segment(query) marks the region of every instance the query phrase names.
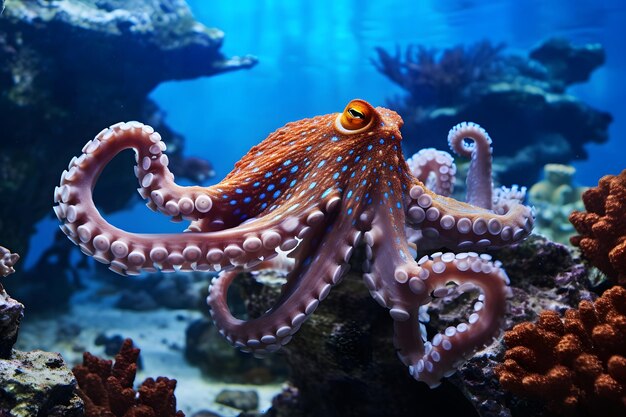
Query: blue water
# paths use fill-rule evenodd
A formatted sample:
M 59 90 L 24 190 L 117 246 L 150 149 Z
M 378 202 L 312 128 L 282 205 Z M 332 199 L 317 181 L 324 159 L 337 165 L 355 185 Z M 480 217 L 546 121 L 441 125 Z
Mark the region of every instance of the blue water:
M 216 27 L 227 33 L 222 50 L 227 56 L 250 54 L 256 55 L 260 62 L 255 68 L 196 80 L 164 83 L 153 92 L 152 96 L 166 112 L 168 124 L 186 137 L 186 154 L 206 158 L 215 165 L 217 182 L 231 170 L 234 164 L 249 148 L 263 139 L 272 131 L 288 122 L 315 115 L 340 111 L 351 98 L 363 98 L 376 105 L 384 105 L 386 98 L 402 92 L 376 70 L 370 62 L 378 45 L 388 49 L 413 43 L 442 48 L 488 39 L 495 43 L 506 42 L 508 52 L 526 55 L 529 49 L 548 37 L 561 36 L 575 43 L 600 42 L 606 49 L 607 61 L 587 83 L 571 88 L 570 92 L 594 107 L 611 112 L 614 116 L 608 144 L 588 146 L 590 160 L 576 163 L 578 183 L 593 186 L 603 174 L 620 172 L 626 165 L 624 158 L 626 111 L 623 100 L 626 95 L 626 59 L 621 42 L 626 36 L 626 1 L 557 0 L 549 1 L 531 0 L 472 1 L 468 0 L 399 0 L 371 2 L 339 0 L 294 1 L 260 0 L 217 1 L 187 0 L 197 19 L 209 27 Z M 141 203 L 134 208 L 108 217 L 116 226 L 133 231 L 180 231 L 182 226 L 170 223 L 161 215 L 149 212 Z M 33 240 L 33 250 L 27 259 L 30 265 L 50 239 L 53 221 L 42 222 Z M 431 138 L 431 146 L 446 149 L 445 137 Z M 496 155 L 498 137 L 493 139 Z
M 251 53 L 259 57 L 260 64 L 253 69 L 199 80 L 162 84 L 152 95 L 168 113 L 168 123 L 186 135 L 188 152 L 206 157 L 214 163 L 219 178 L 228 173 L 237 159 L 269 133 L 287 122 L 318 114 L 340 111 L 351 98 L 359 97 L 381 106 L 386 98 L 401 92 L 370 64 L 376 46 L 388 49 L 413 43 L 437 47 L 448 47 L 461 43 L 468 44 L 485 39 L 508 44 L 507 51 L 526 55 L 529 49 L 548 37 L 561 35 L 575 43 L 599 42 L 606 47 L 607 64 L 595 72 L 590 82 L 571 88 L 570 92 L 597 108 L 610 111 L 616 117 L 610 131 L 611 140 L 608 144 L 589 146 L 590 161 L 577 163 L 579 182 L 592 185 L 605 173 L 617 173 L 626 166 L 621 155 L 614 151 L 626 140 L 621 134 L 626 127 L 623 99 L 626 95 L 626 55 L 620 42 L 626 35 L 626 1 L 559 0 L 550 2 L 535 0 L 480 1 L 458 0 L 359 2 L 342 0 L 294 1 L 271 1 L 240 0 L 235 3 L 188 0 L 197 19 L 206 25 L 221 28 L 226 34 L 223 50 L 227 55 Z M 446 149 L 445 138 L 431 138 L 433 146 Z

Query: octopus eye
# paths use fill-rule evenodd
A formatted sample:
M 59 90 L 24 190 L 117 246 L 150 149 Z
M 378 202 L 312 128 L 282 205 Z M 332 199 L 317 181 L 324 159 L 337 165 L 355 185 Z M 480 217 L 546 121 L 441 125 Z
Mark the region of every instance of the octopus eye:
M 357 133 L 363 131 L 371 124 L 373 117 L 373 110 L 369 104 L 361 100 L 352 100 L 346 107 L 343 112 L 338 118 L 336 126 L 342 133 L 349 134 Z
M 352 108 L 350 108 L 349 107 L 348 112 L 353 118 L 365 119 L 365 115 L 361 112 L 356 109 Z

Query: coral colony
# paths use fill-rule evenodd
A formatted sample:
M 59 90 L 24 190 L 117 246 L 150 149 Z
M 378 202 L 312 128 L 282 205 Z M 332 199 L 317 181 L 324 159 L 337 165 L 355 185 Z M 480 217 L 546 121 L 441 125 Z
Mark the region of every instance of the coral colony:
M 491 202 L 490 141 L 485 131 L 473 124 L 462 123 L 450 132 L 451 144 L 468 137 L 476 143 L 467 150 L 472 159 L 467 203 L 434 193 L 411 173 L 400 148 L 402 120 L 395 112 L 353 99 L 344 111 L 286 124 L 248 152 L 219 184 L 208 187 L 180 187 L 173 181 L 161 136 L 149 126 L 137 122 L 119 123 L 105 129 L 85 145 L 82 154 L 71 161 L 54 193 L 55 211 L 62 223 L 62 229 L 85 253 L 106 264 L 116 273 L 133 275 L 143 271 L 228 270 L 212 282 L 208 299 L 216 325 L 225 338 L 243 351 L 259 353 L 275 351 L 287 343 L 346 273 L 355 248 L 362 243 L 365 253 L 363 279 L 373 298 L 389 312 L 394 322 L 394 343 L 400 358 L 414 377 L 434 387 L 477 349 L 497 336 L 505 307 L 507 275 L 489 256 L 465 251 L 500 247 L 521 241 L 530 232 L 533 222 L 532 211 L 514 198 L 503 198 L 496 211 Z M 185 233 L 148 235 L 125 232 L 107 223 L 93 204 L 92 191 L 102 170 L 116 154 L 127 148 L 135 149 L 140 193 L 149 207 L 175 219 L 192 220 Z M 278 247 L 295 261 L 279 300 L 265 315 L 245 322 L 232 316 L 226 303 L 226 294 L 235 274 L 227 271 L 236 268 L 252 270 L 276 256 Z M 419 308 L 433 299 L 474 290 L 481 292 L 468 319 L 427 339 L 418 322 Z M 435 253 L 414 261 L 414 244 L 420 252 L 444 246 L 460 252 Z M 415 231 L 410 243 L 405 230 Z

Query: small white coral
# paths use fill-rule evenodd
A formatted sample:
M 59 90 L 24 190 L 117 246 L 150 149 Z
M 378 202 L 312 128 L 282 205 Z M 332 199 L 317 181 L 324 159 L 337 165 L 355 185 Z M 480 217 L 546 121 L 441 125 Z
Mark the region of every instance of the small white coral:
M 13 265 L 19 260 L 19 255 L 15 253 L 11 253 L 10 250 L 0 246 L 0 273 L 3 277 L 8 275 L 14 273 Z

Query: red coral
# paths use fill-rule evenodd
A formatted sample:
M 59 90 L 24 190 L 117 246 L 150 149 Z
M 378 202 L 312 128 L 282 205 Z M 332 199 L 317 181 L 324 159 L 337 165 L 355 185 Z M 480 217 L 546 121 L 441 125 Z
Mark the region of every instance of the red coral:
M 579 247 L 584 256 L 611 279 L 618 281 L 619 285 L 626 286 L 626 169 L 617 176 L 609 175 L 600 179 L 598 186 L 587 190 L 582 196 L 587 212 L 573 212 L 569 218 L 579 234 L 570 239 L 572 244 Z
M 156 381 L 150 377 L 142 383 L 137 392 L 133 389 L 133 385 L 137 369 L 137 361 L 140 350 L 133 347 L 133 341 L 127 338 L 115 358 L 115 362 L 108 360 L 101 359 L 85 351 L 83 357 L 83 364 L 73 368 L 73 372 L 77 379 L 79 388 L 79 394 L 85 405 L 85 417 L 185 417 L 181 411 L 176 411 L 176 400 L 174 394 L 176 380 L 160 377 Z
M 495 368 L 502 387 L 516 394 L 542 400 L 554 411 L 571 416 L 591 415 L 598 416 L 626 416 L 626 288 L 612 287 L 593 303 L 586 301 L 580 302 L 578 310 L 573 309 L 567 310 L 562 320 L 555 311 L 542 311 L 536 324 L 528 322 L 519 324 L 505 334 L 504 340 L 508 347 L 503 364 Z

